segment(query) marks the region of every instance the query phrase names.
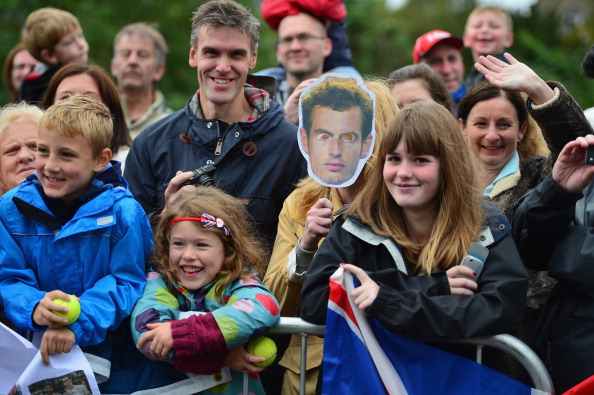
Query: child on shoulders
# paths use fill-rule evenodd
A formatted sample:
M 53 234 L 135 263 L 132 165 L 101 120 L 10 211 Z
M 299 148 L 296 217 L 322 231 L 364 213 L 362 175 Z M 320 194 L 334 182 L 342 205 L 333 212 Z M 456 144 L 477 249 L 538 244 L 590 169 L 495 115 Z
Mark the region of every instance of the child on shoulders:
M 503 55 L 513 44 L 514 39 L 512 18 L 508 12 L 500 7 L 492 6 L 478 6 L 468 16 L 463 37 L 464 46 L 470 49 L 473 59 L 475 63 L 479 62 L 479 57 L 482 56 L 492 55 L 505 62 L 509 63 Z M 468 90 L 472 86 L 484 80 L 485 76 L 473 67 L 464 84 Z
M 50 80 L 59 68 L 68 63 L 76 61 L 87 63 L 89 47 L 78 19 L 71 13 L 57 8 L 47 7 L 33 11 L 27 18 L 22 34 L 22 41 L 27 49 L 36 60 L 40 62 L 32 73 L 26 76 L 20 88 L 20 98 L 31 104 L 39 105 L 42 100 Z

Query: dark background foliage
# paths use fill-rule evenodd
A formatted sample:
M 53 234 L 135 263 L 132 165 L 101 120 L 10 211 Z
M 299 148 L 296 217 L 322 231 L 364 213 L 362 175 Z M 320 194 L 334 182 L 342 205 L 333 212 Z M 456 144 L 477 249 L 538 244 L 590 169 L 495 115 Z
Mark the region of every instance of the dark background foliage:
M 126 24 L 139 21 L 144 21 L 158 24 L 170 47 L 166 73 L 158 88 L 164 91 L 169 107 L 176 109 L 181 108 L 197 87 L 196 71 L 188 66 L 190 21 L 193 11 L 203 2 L 183 0 L 109 0 L 102 2 L 91 0 L 3 0 L 0 6 L 0 56 L 4 57 L 19 38 L 19 32 L 29 12 L 41 7 L 52 6 L 70 11 L 79 18 L 89 45 L 91 61 L 107 69 L 112 55 L 113 38 L 118 30 Z M 476 3 L 471 0 L 410 0 L 402 7 L 396 10 L 389 8 L 384 0 L 347 0 L 349 37 L 357 68 L 362 74 L 386 76 L 393 70 L 412 62 L 411 53 L 416 37 L 431 29 L 444 29 L 461 36 L 466 18 Z M 519 60 L 525 62 L 546 80 L 556 80 L 562 82 L 584 108 L 594 106 L 594 81 L 583 77 L 580 72 L 581 62 L 585 53 L 594 43 L 594 7 L 589 0 L 566 0 L 562 1 L 540 0 L 527 15 L 513 13 L 515 41 L 511 51 Z M 274 52 L 275 33 L 263 22 L 257 69 L 274 66 L 276 62 Z M 259 0 L 242 0 L 259 19 Z M 466 49 L 464 53 L 467 71 L 472 65 L 470 53 Z M 7 100 L 5 89 L 0 90 L 0 104 Z

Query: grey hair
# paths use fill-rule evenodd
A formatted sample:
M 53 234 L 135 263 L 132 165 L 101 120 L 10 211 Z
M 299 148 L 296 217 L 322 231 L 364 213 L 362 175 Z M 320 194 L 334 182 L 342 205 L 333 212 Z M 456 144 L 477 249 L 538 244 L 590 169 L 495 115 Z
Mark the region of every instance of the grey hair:
M 156 66 L 160 66 L 165 65 L 166 57 L 168 53 L 168 46 L 162 34 L 157 29 L 157 24 L 150 24 L 142 22 L 127 25 L 118 32 L 114 40 L 114 57 L 117 52 L 117 46 L 122 37 L 128 35 L 136 35 L 141 37 L 150 39 L 153 43 L 154 47 L 154 54 L 156 62 Z
M 252 51 L 256 50 L 259 38 L 260 30 L 260 23 L 252 14 L 248 8 L 232 0 L 211 0 L 201 5 L 193 15 L 190 45 L 196 49 L 198 42 L 198 35 L 200 30 L 204 25 L 208 33 L 212 28 L 219 27 L 225 27 L 239 30 L 250 38 L 250 47 Z
M 7 104 L 0 109 L 0 138 L 9 125 L 15 122 L 31 122 L 37 125 L 44 112 L 37 106 L 21 101 L 20 102 Z

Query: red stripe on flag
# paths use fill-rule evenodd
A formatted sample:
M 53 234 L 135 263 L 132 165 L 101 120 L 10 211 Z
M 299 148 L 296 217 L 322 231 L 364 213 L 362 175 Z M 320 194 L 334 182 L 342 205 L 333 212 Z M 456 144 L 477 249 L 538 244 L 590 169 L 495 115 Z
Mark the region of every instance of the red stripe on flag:
M 329 300 L 337 305 L 344 310 L 346 314 L 353 323 L 359 328 L 359 326 L 353 311 L 349 302 L 347 293 L 340 284 L 331 280 L 329 281 L 330 287 L 330 291 Z
M 593 394 L 594 392 L 594 376 L 592 376 L 575 386 L 563 393 L 563 395 L 586 395 Z

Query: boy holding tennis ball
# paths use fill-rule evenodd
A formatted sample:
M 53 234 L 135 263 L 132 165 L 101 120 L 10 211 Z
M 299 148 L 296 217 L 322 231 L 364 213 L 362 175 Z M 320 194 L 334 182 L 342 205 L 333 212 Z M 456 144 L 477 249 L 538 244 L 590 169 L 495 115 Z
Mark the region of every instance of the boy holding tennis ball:
M 66 307 L 67 311 L 66 312 L 55 310 L 53 310 L 54 314 L 67 319 L 66 325 L 69 325 L 76 321 L 80 315 L 80 305 L 79 301 L 77 297 L 73 295 L 68 295 L 69 300 L 66 301 L 62 299 L 56 298 L 51 301 L 62 306 Z
M 17 187 L 6 193 L 0 201 L 0 293 L 7 316 L 17 327 L 37 332 L 33 340 L 40 340 L 41 361 L 49 365 L 49 355 L 69 352 L 76 342 L 85 352 L 94 354 L 110 372 L 110 379 L 100 385 L 101 393 L 112 393 L 123 384 L 115 383 L 118 371 L 113 364 L 125 348 L 123 341 L 115 345 L 115 339 L 127 339 L 133 351 L 131 336 L 117 335 L 123 321 L 129 316 L 145 285 L 145 264 L 152 247 L 152 231 L 142 208 L 133 198 L 121 174 L 119 162 L 110 163 L 111 153 L 109 148 L 113 129 L 111 113 L 105 105 L 88 96 L 74 95 L 50 107 L 40 119 L 35 162 L 36 172 Z M 56 300 L 74 303 L 80 297 L 80 316 L 72 323 L 70 319 L 76 307 L 66 307 Z

